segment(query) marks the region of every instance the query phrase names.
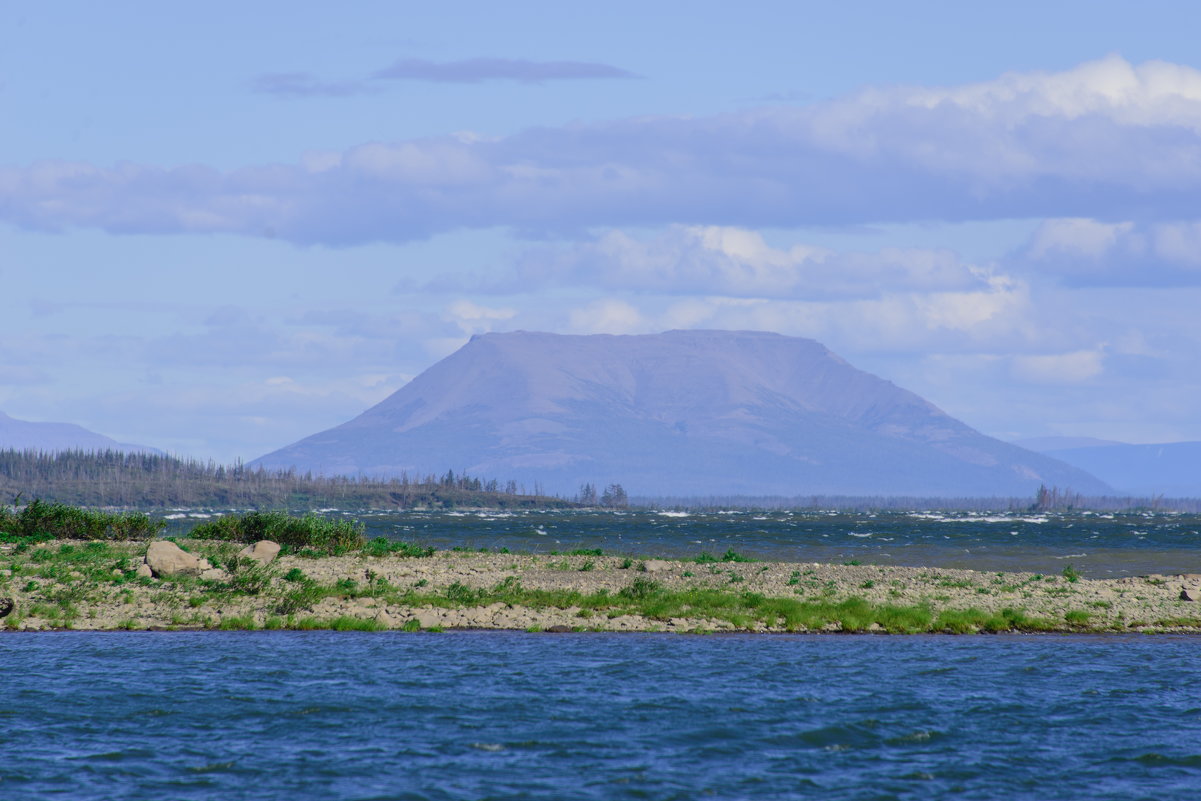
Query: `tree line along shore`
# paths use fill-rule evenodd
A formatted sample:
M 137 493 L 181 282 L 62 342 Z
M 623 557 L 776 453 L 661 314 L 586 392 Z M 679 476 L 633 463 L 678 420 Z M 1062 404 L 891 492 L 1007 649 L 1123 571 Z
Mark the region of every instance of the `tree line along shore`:
M 585 482 L 568 498 L 545 494 L 541 485 L 479 478 L 450 470 L 440 474 L 407 475 L 391 478 L 316 475 L 289 470 L 270 470 L 237 463 L 228 466 L 154 453 L 110 451 L 56 451 L 0 449 L 0 500 L 21 497 L 89 507 L 158 510 L 174 508 L 245 509 L 312 509 L 332 507 L 347 510 L 490 508 L 497 509 L 563 509 L 579 507 L 624 508 L 631 505 L 654 508 L 687 508 L 700 511 L 734 509 L 811 509 L 855 511 L 903 511 L 925 509 L 976 511 L 1013 510 L 1044 511 L 1083 510 L 1201 513 L 1201 498 L 1087 497 L 1073 491 L 1043 486 L 1028 497 L 930 497 L 814 495 L 778 496 L 712 495 L 702 497 L 630 496 L 618 482 L 600 486 Z
M 1082 578 L 1069 567 L 1057 575 L 865 565 L 755 561 L 732 551 L 673 560 L 607 554 L 597 550 L 518 555 L 504 550 L 435 549 L 417 544 L 365 538 L 359 523 L 258 512 L 200 523 L 186 539 L 159 540 L 160 524 L 136 513 L 114 514 L 43 505 L 40 524 L 23 529 L 20 510 L 0 512 L 0 625 L 7 630 L 77 629 L 306 629 L 436 631 L 459 628 L 562 631 L 941 633 L 1058 632 L 1201 632 L 1201 575 L 1158 575 L 1099 580 Z
M 551 509 L 576 507 L 576 502 L 543 494 L 540 486 L 475 477 L 449 470 L 440 475 L 403 475 L 394 479 L 316 475 L 289 470 L 269 470 L 238 463 L 230 466 L 151 453 L 111 451 L 45 451 L 0 449 L 0 499 L 20 496 L 71 505 L 141 509 L 160 509 L 177 507 L 314 509 L 323 507 L 393 509 L 474 507 L 508 509 Z

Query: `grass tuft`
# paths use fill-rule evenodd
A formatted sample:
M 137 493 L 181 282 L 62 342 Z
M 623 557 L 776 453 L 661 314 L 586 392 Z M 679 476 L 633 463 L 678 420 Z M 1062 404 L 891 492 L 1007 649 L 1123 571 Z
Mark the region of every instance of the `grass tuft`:
M 364 545 L 362 550 L 365 555 L 382 557 L 387 556 L 394 556 L 418 558 L 426 558 L 432 556 L 437 550 L 433 548 L 400 541 L 393 541 L 381 536 L 371 540 Z

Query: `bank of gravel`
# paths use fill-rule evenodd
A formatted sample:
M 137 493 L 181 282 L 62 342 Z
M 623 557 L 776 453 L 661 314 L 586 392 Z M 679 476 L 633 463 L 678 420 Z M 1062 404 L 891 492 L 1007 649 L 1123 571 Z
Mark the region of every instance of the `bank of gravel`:
M 8 630 L 241 628 L 480 629 L 712 632 L 729 631 L 1143 631 L 1201 632 L 1201 604 L 1181 597 L 1198 597 L 1201 575 L 1163 575 L 1101 580 L 1065 575 L 812 563 L 637 559 L 593 554 L 545 555 L 444 551 L 421 557 L 357 553 L 324 557 L 283 555 L 265 568 L 237 556 L 238 544 L 182 540 L 181 545 L 219 568 L 216 574 L 156 578 L 137 575 L 148 543 L 57 542 L 0 547 L 0 598 L 11 598 L 12 610 L 0 622 Z

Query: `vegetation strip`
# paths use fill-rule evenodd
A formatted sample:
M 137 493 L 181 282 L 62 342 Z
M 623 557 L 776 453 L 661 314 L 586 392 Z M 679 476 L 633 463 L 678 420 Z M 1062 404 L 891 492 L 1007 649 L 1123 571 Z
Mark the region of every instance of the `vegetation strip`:
M 435 508 L 476 507 L 537 509 L 570 507 L 576 504 L 559 498 L 540 495 L 536 486 L 531 493 L 514 481 L 486 480 L 462 474 L 408 476 L 384 480 L 364 477 L 320 476 L 288 470 L 271 470 L 239 464 L 228 466 L 149 453 L 111 451 L 43 451 L 0 449 L 0 498 L 18 493 L 64 503 L 162 509 L 176 506 L 317 508 L 334 505 L 346 508 Z
M 442 552 L 417 544 L 365 539 L 354 523 L 262 513 L 207 522 L 177 545 L 208 564 L 192 573 L 153 577 L 144 561 L 156 526 L 137 515 L 70 514 L 68 508 L 32 505 L 0 515 L 0 625 L 13 630 L 56 628 L 101 629 L 186 628 L 233 629 L 435 630 L 465 628 L 552 630 L 952 633 L 991 632 L 1201 631 L 1201 604 L 1185 599 L 1198 597 L 1201 576 L 1153 576 L 1105 580 L 1086 580 L 1069 566 L 1058 576 L 846 564 L 756 562 L 731 550 L 719 556 L 703 553 L 690 560 L 636 559 L 589 550 L 543 555 L 457 549 Z M 283 547 L 278 558 L 264 565 L 242 547 L 258 539 L 272 539 Z

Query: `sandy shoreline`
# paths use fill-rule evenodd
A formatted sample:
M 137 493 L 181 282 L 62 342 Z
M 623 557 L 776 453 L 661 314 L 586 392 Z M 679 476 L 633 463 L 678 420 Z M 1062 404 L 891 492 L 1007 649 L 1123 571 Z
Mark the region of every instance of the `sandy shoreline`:
M 590 554 L 541 555 L 444 551 L 425 557 L 349 555 L 314 558 L 283 555 L 266 567 L 235 558 L 240 545 L 184 540 L 184 547 L 220 568 L 203 579 L 196 576 L 138 577 L 147 543 L 54 542 L 25 548 L 0 547 L 0 598 L 12 598 L 13 608 L 0 625 L 14 631 L 57 629 L 100 630 L 224 628 L 453 629 L 710 632 L 733 631 L 922 631 L 1201 632 L 1201 603 L 1181 599 L 1182 589 L 1198 598 L 1201 576 L 1164 575 L 1109 579 L 1089 579 L 1060 575 L 844 564 L 638 559 Z

